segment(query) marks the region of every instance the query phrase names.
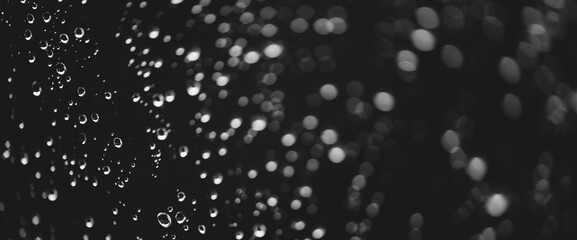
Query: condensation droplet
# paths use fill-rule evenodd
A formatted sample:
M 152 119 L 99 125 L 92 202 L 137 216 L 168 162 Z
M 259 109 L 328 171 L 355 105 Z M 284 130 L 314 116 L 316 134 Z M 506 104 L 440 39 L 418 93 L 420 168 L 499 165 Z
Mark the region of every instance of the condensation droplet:
M 172 222 L 171 218 L 168 214 L 164 212 L 161 212 L 157 214 L 157 219 L 159 223 L 162 227 L 166 228 L 170 227 Z

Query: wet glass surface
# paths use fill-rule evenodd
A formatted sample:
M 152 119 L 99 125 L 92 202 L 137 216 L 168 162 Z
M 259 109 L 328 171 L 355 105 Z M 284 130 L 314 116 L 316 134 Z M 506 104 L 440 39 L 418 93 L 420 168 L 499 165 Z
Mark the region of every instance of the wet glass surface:
M 0 239 L 411 239 L 577 239 L 577 214 L 575 193 L 577 126 L 577 67 L 577 3 L 573 0 L 543 0 L 526 2 L 473 0 L 458 1 L 382 0 L 367 1 L 227 0 L 105 1 L 89 0 L 8 0 L 0 3 L 0 65 Z

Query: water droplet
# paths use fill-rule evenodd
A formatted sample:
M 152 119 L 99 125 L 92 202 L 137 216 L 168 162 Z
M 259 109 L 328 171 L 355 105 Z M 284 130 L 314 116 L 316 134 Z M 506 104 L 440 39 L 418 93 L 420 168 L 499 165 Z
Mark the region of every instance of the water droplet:
M 204 234 L 206 233 L 206 227 L 203 225 L 199 225 L 198 228 L 199 233 Z
M 218 214 L 218 210 L 215 208 L 211 208 L 209 211 L 209 213 L 210 217 L 215 218 Z
M 164 102 L 165 98 L 164 100 L 164 95 L 163 95 L 159 93 L 156 93 L 152 96 L 153 104 L 155 107 L 159 107 L 163 106 Z
M 267 228 L 266 227 L 264 224 L 257 224 L 253 226 L 253 233 L 255 237 L 260 238 L 264 237 L 266 233 Z
M 84 114 L 80 114 L 78 117 L 79 123 L 81 124 L 85 124 L 87 121 L 87 116 Z
M 180 224 L 181 224 L 185 222 L 186 220 L 186 216 L 183 211 L 178 211 L 175 215 L 175 219 L 179 225 Z
M 163 212 L 159 212 L 157 215 L 157 219 L 159 223 L 162 227 L 166 228 L 170 227 L 172 222 L 171 218 L 167 213 Z
M 186 198 L 186 194 L 184 192 L 180 191 L 177 193 L 177 198 L 179 202 L 183 202 Z
M 51 16 L 49 12 L 44 12 L 42 15 L 43 21 L 46 23 L 50 22 L 52 17 Z
M 87 217 L 89 218 L 85 219 L 85 224 L 87 228 L 92 228 L 94 225 L 94 219 L 91 217 Z
M 68 35 L 63 33 L 64 34 L 60 34 L 59 39 L 60 37 L 60 42 L 64 44 L 67 44 L 69 42 L 69 38 Z
M 35 80 L 32 84 L 33 95 L 37 97 L 41 95 L 42 91 L 42 88 L 40 84 L 36 81 Z
M 33 24 L 35 19 L 34 16 L 35 15 L 33 15 L 29 13 L 28 12 L 26 19 L 29 24 Z
M 75 37 L 78 38 L 82 38 L 84 36 L 85 32 L 86 31 L 82 28 L 80 27 L 76 27 L 78 28 L 75 28 L 74 33 Z
M 244 233 L 241 231 L 237 231 L 235 234 L 235 238 L 236 240 L 240 240 L 244 237 Z
M 24 34 L 25 40 L 31 40 L 32 38 L 32 34 L 31 30 L 27 29 L 24 31 Z
M 91 120 L 96 123 L 97 122 L 99 121 L 99 117 L 98 113 L 92 113 L 91 116 Z
M 113 143 L 116 148 L 121 148 L 123 144 L 122 139 L 118 137 L 116 137 L 113 139 Z
M 55 67 L 56 71 L 59 75 L 63 75 L 65 74 L 67 69 L 65 65 L 65 64 L 61 63 L 63 62 L 59 62 L 55 64 Z
M 189 151 L 188 147 L 189 146 L 183 145 L 179 147 L 179 154 L 181 158 L 184 158 L 188 155 Z
M 47 196 L 49 201 L 56 201 L 58 197 L 58 193 L 57 189 L 53 188 L 52 188 L 48 194 L 48 196 Z

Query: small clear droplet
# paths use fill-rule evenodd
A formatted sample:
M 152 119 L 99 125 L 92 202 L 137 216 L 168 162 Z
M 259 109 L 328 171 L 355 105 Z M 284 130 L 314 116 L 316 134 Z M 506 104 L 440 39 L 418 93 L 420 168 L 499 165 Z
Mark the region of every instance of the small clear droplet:
M 60 62 L 56 63 L 55 67 L 56 71 L 59 75 L 63 75 L 65 74 L 67 69 L 64 63 Z
M 67 44 L 69 42 L 69 38 L 68 35 L 63 33 L 64 34 L 60 34 L 59 39 L 60 37 L 60 42 L 64 44 Z
M 28 23 L 31 24 L 33 24 L 35 19 L 34 16 L 35 15 L 33 15 L 29 13 L 28 13 L 26 18 Z
M 120 139 L 122 138 L 116 137 L 113 139 L 113 143 L 116 148 L 121 148 L 123 144 L 122 140 Z

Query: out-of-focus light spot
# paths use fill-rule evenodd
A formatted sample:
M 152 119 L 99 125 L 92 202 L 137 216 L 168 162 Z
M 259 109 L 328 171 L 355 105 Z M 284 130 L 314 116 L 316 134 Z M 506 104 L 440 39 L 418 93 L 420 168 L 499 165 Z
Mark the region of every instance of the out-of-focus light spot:
M 171 3 L 174 4 L 179 4 L 183 2 L 183 0 L 171 0 Z
M 455 131 L 451 130 L 447 130 L 442 136 L 441 141 L 441 143 L 444 149 L 448 152 L 452 152 L 454 148 L 459 147 L 460 147 L 460 138 Z
M 326 100 L 334 100 L 338 95 L 338 89 L 332 84 L 326 84 L 321 87 L 319 92 L 320 92 L 321 97 Z
M 308 23 L 305 19 L 301 18 L 296 18 L 298 19 L 294 19 L 290 24 L 290 27 L 293 32 L 297 33 L 301 33 L 305 32 L 308 28 L 309 27 Z
M 312 236 L 315 239 L 319 239 L 323 238 L 325 234 L 325 230 L 322 228 L 318 228 L 314 230 L 313 229 Z
M 237 57 L 241 55 L 243 50 L 243 48 L 242 47 L 238 45 L 236 45 L 232 46 L 229 50 L 229 55 L 233 57 Z
M 464 27 L 465 25 L 465 13 L 459 8 L 455 6 L 449 5 L 443 7 L 443 23 L 447 26 L 452 29 L 459 29 Z
M 504 35 L 504 27 L 502 22 L 497 18 L 493 16 L 485 16 L 483 19 L 483 30 L 486 37 L 490 40 L 494 42 L 499 42 L 503 39 Z
M 222 87 L 223 86 L 227 85 L 230 79 L 228 76 L 222 75 L 220 76 L 216 79 L 217 85 Z
M 376 108 L 381 111 L 386 112 L 392 111 L 395 105 L 395 101 L 394 97 L 390 94 L 386 92 L 380 92 L 374 95 L 373 101 Z
M 520 78 L 520 69 L 516 61 L 513 59 L 509 57 L 502 57 L 499 63 L 499 71 L 502 78 L 507 82 L 514 84 L 519 82 Z
M 267 171 L 272 172 L 273 172 L 278 168 L 278 164 L 277 163 L 273 161 L 270 161 L 266 163 L 265 167 Z
M 487 170 L 487 166 L 484 160 L 478 157 L 474 157 L 468 164 L 466 170 L 467 173 L 471 179 L 477 181 L 481 181 L 485 175 Z
M 306 166 L 307 170 L 311 172 L 315 172 L 319 169 L 319 165 L 320 165 L 318 160 L 314 159 L 311 159 L 307 161 L 307 165 Z
M 185 60 L 187 62 L 192 62 L 197 61 L 200 57 L 200 49 L 195 49 L 191 51 L 186 55 Z
M 263 118 L 256 118 L 252 123 L 251 128 L 256 131 L 261 131 L 265 129 L 267 125 L 267 121 Z
M 281 45 L 273 43 L 274 44 L 270 44 L 264 48 L 263 52 L 266 57 L 270 58 L 274 58 L 278 57 L 283 53 L 284 49 Z
M 321 134 L 321 141 L 327 145 L 331 145 L 336 143 L 338 140 L 338 134 L 335 130 L 329 129 L 325 129 Z
M 412 32 L 411 37 L 413 44 L 418 50 L 423 51 L 431 51 L 433 50 L 435 46 L 436 40 L 433 34 L 430 32 L 426 30 L 422 29 L 419 29 Z
M 275 207 L 277 205 L 278 201 L 279 200 L 275 197 L 270 197 L 269 199 L 268 197 L 267 204 L 268 205 L 271 207 Z
M 555 124 L 560 124 L 564 122 L 566 117 L 567 109 L 567 107 L 565 103 L 558 97 L 554 95 L 552 95 L 547 99 L 546 106 L 546 110 L 545 108 L 547 118 L 549 121 Z M 575 102 L 577 102 L 577 94 L 573 94 L 571 101 L 572 99 L 574 105 L 574 109 L 576 109 L 577 105 Z
M 192 82 L 194 83 L 190 83 L 187 87 L 187 93 L 191 96 L 195 96 L 200 93 L 200 90 L 201 86 L 200 82 Z
M 345 159 L 346 155 L 346 154 L 343 148 L 339 147 L 334 147 L 330 149 L 328 153 L 329 160 L 334 163 L 340 163 Z
M 230 125 L 231 128 L 236 129 L 240 127 L 242 123 L 242 119 L 238 118 L 235 118 L 231 120 Z
M 351 187 L 352 185 L 352 188 L 358 191 L 362 190 L 366 185 L 366 177 L 360 174 L 353 177 Z
M 254 51 L 249 51 L 251 52 L 247 52 L 244 56 L 244 61 L 249 64 L 253 64 L 257 62 L 260 58 L 260 54 L 258 52 Z
M 492 194 L 488 199 L 485 204 L 485 209 L 488 214 L 493 217 L 498 217 L 504 214 L 504 213 L 507 209 L 509 205 L 509 200 L 502 194 L 498 193 L 496 194 Z
M 318 120 L 315 116 L 309 115 L 310 116 L 306 116 L 303 120 L 303 127 L 308 130 L 312 130 L 316 128 L 318 124 Z
M 419 7 L 415 12 L 417 21 L 423 28 L 430 29 L 434 29 L 438 27 L 439 25 L 439 17 L 437 13 L 431 8 L 429 7 Z
M 407 72 L 412 72 L 417 70 L 418 64 L 418 60 L 415 54 L 412 52 L 408 50 L 403 50 L 399 52 L 398 52 L 396 60 L 397 60 L 397 64 L 400 69 Z
M 368 205 L 367 204 L 366 211 L 367 217 L 371 218 L 375 218 L 379 213 L 380 209 L 380 206 L 376 203 L 372 203 Z
M 466 167 L 466 156 L 467 158 L 465 151 L 459 147 L 456 147 L 452 149 L 450 153 L 450 163 L 452 168 L 456 170 L 460 170 Z
M 345 33 L 348 27 L 346 22 L 343 18 L 337 17 L 332 17 L 334 18 L 330 18 L 329 21 L 331 23 L 333 27 L 332 33 L 335 34 L 340 34 Z
M 261 29 L 261 34 L 266 37 L 271 37 L 275 35 L 277 33 L 278 29 L 275 25 L 271 24 L 265 24 Z
M 481 235 L 480 235 L 482 240 L 496 240 L 496 234 L 494 229 L 490 227 L 488 227 L 482 231 Z
M 301 201 L 296 199 L 292 201 L 291 202 L 290 206 L 293 210 L 297 210 L 300 209 L 300 208 L 302 205 Z
M 281 143 L 286 147 L 289 147 L 293 145 L 296 141 L 296 136 L 294 134 L 290 133 L 287 133 L 289 134 L 285 134 L 281 139 Z
M 462 66 L 463 62 L 463 55 L 461 51 L 456 47 L 452 45 L 446 45 L 442 48 L 441 53 L 441 57 L 445 65 L 450 68 L 459 68 Z
M 308 198 L 312 196 L 312 188 L 308 186 L 304 186 L 299 189 L 299 195 L 304 198 Z
M 253 179 L 257 177 L 258 173 L 256 170 L 252 169 L 248 171 L 247 176 L 251 179 Z
M 417 212 L 411 215 L 409 221 L 409 225 L 412 229 L 417 228 L 422 228 L 424 222 L 424 218 L 422 214 Z
M 149 33 L 149 38 L 154 39 L 156 39 L 159 35 L 159 28 L 157 27 L 153 27 Z
M 291 166 L 285 166 L 282 171 L 283 175 L 288 178 L 293 176 L 295 172 L 295 169 Z
M 504 113 L 506 117 L 512 120 L 518 120 L 522 112 L 522 104 L 520 100 L 516 95 L 509 93 L 505 95 L 505 96 L 502 103 L 502 108 Z
M 330 20 L 323 18 L 321 18 L 316 20 L 313 26 L 315 31 L 319 34 L 321 35 L 325 35 L 330 33 L 334 31 L 334 26 L 333 22 L 329 21 Z

